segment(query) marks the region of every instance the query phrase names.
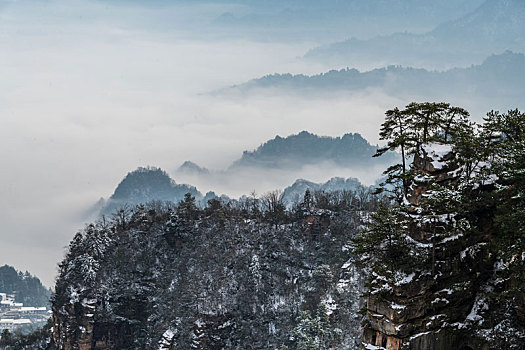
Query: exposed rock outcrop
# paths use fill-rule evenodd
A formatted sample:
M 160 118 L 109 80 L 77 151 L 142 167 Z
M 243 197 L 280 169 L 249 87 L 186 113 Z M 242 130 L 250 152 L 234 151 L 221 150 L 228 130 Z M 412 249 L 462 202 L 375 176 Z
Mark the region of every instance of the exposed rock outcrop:
M 406 213 L 410 218 L 406 234 L 414 246 L 426 252 L 431 258 L 431 266 L 421 266 L 412 273 L 398 278 L 397 282 L 388 284 L 389 293 L 378 293 L 372 288 L 367 300 L 367 315 L 365 323 L 363 349 L 412 350 L 493 349 L 494 345 L 476 331 L 480 324 L 481 312 L 489 309 L 483 298 L 487 290 L 493 290 L 494 257 L 490 249 L 492 229 L 490 212 L 478 212 L 467 220 L 458 213 L 445 209 L 428 208 L 428 199 L 436 185 L 454 192 L 459 182 L 460 166 L 450 145 L 432 144 L 421 148 L 414 158 L 412 169 L 416 175 L 405 202 Z M 384 283 L 379 276 L 374 283 Z

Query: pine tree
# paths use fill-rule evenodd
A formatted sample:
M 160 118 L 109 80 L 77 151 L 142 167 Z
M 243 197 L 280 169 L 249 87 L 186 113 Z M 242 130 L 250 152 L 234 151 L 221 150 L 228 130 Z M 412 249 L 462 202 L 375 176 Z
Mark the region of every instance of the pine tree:
M 192 193 L 186 193 L 183 200 L 179 202 L 177 209 L 177 214 L 184 220 L 196 220 L 199 215 L 199 210 L 197 206 L 196 207 L 196 202 L 195 197 L 190 194 Z
M 393 185 L 395 186 L 401 179 L 402 187 L 402 193 L 405 195 L 408 189 L 407 170 L 407 158 L 414 146 L 413 139 L 409 129 L 409 121 L 405 112 L 395 108 L 386 112 L 386 117 L 380 129 L 380 140 L 387 140 L 387 146 L 378 149 L 374 157 L 378 157 L 389 151 L 395 151 L 399 149 L 401 153 L 401 164 L 396 164 L 389 167 L 384 173 L 388 176 L 385 184 Z M 382 187 L 384 190 L 385 186 Z
M 387 177 L 378 192 L 387 191 L 392 192 L 396 200 L 401 203 L 406 195 L 415 175 L 408 167 L 407 163 L 416 154 L 420 154 L 422 145 L 433 143 L 452 144 L 459 139 L 467 140 L 468 135 L 472 136 L 473 125 L 468 119 L 469 113 L 461 108 L 451 106 L 447 103 L 411 103 L 402 110 L 397 108 L 387 111 L 385 120 L 381 126 L 380 139 L 387 141 L 387 145 L 377 150 L 375 157 L 381 156 L 389 151 L 401 151 L 401 163 L 395 164 L 386 169 L 384 173 Z
M 484 129 L 495 141 L 492 148 L 494 155 L 491 169 L 497 179 L 497 188 L 494 199 L 497 208 L 495 220 L 498 230 L 498 245 L 501 256 L 508 267 L 509 275 L 514 281 L 515 290 L 521 293 L 525 293 L 525 228 L 523 216 L 525 212 L 525 114 L 514 109 L 505 114 L 501 114 L 497 112 L 490 112 L 485 120 Z
M 402 216 L 402 208 L 396 205 L 390 206 L 382 202 L 377 211 L 371 214 L 370 219 L 367 223 L 365 229 L 357 236 L 352 241 L 354 246 L 353 253 L 361 258 L 357 263 L 362 266 L 366 266 L 379 273 L 388 274 L 393 271 L 410 269 L 417 265 L 417 260 L 409 253 L 414 249 L 407 238 L 407 223 L 403 214 Z
M 313 205 L 313 201 L 311 193 L 309 188 L 307 188 L 304 194 L 302 205 L 302 206 L 305 211 L 309 211 L 312 207 Z
M 340 334 L 339 330 L 333 327 L 330 323 L 329 317 L 326 306 L 324 304 L 320 304 L 314 314 L 309 311 L 302 311 L 297 320 L 297 324 L 292 333 L 291 337 L 297 350 L 314 350 L 329 349 L 338 342 L 340 338 Z

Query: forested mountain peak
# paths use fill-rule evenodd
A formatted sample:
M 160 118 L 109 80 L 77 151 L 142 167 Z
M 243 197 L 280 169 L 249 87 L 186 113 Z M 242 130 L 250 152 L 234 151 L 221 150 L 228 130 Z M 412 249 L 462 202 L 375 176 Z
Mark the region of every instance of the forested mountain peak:
M 244 151 L 242 157 L 232 165 L 232 168 L 256 166 L 263 166 L 273 168 L 285 168 L 301 166 L 322 162 L 332 163 L 339 166 L 348 167 L 356 165 L 372 164 L 371 157 L 377 148 L 373 146 L 358 133 L 351 133 L 338 137 L 319 136 L 305 131 L 285 137 L 277 136 L 273 139 L 266 142 L 253 151 Z
M 200 199 L 202 196 L 195 187 L 183 184 L 177 184 L 164 170 L 154 167 L 140 167 L 134 171 L 129 172 L 119 184 L 101 212 L 103 214 L 110 214 L 119 208 L 125 205 L 132 206 L 137 204 L 146 203 L 153 200 L 164 201 L 168 201 L 176 203 L 184 198 L 185 193 L 190 193 Z
M 154 167 L 140 167 L 133 171 L 129 172 L 119 184 L 111 197 L 113 199 L 129 198 L 135 196 L 141 196 L 147 192 L 156 191 L 161 192 L 170 190 L 176 185 L 175 181 L 162 169 Z
M 206 168 L 202 167 L 195 163 L 191 161 L 185 161 L 177 170 L 177 172 L 179 172 L 191 174 L 208 174 L 209 170 Z
M 15 302 L 22 303 L 26 306 L 48 306 L 51 293 L 49 289 L 45 288 L 37 277 L 32 275 L 28 272 L 17 271 L 14 267 L 6 265 L 0 267 L 0 293 L 15 294 Z
M 238 202 L 225 204 L 216 200 L 201 209 L 196 206 L 194 198 L 187 195 L 178 207 L 151 204 L 139 207 L 106 221 L 100 221 L 88 226 L 74 237 L 61 264 L 53 304 L 54 319 L 53 338 L 58 348 L 68 348 L 85 343 L 86 348 L 115 349 L 224 349 L 302 348 L 302 344 L 313 344 L 318 348 L 338 346 L 350 349 L 358 349 L 359 318 L 355 316 L 359 307 L 359 296 L 362 285 L 357 271 L 350 262 L 351 256 L 346 246 L 348 235 L 353 235 L 361 222 L 360 211 L 378 206 L 374 197 L 361 207 L 356 206 L 355 193 L 345 192 L 331 195 L 319 193 L 311 197 L 307 196 L 292 210 L 286 210 L 280 197 L 274 193 L 260 198 L 246 197 Z M 305 332 L 305 326 L 316 323 Z

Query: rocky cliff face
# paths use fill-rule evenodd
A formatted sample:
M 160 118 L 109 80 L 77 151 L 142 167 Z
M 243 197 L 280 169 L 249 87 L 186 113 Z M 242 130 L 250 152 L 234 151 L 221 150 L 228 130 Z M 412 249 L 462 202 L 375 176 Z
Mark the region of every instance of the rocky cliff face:
M 183 219 L 173 209 L 163 208 L 157 206 L 142 207 L 109 223 L 101 222 L 91 225 L 76 235 L 60 268 L 53 304 L 53 339 L 59 349 L 273 349 L 285 346 L 296 348 L 300 342 L 309 337 L 322 348 L 357 349 L 360 342 L 360 318 L 358 314 L 362 284 L 359 272 L 352 263 L 348 243 L 361 221 L 361 213 L 349 210 L 340 211 L 313 209 L 304 211 L 298 217 L 280 225 L 270 224 L 251 215 L 223 207 L 201 211 L 194 218 Z M 315 314 L 326 320 L 322 329 L 309 326 Z
M 505 282 L 498 278 L 498 261 L 491 248 L 491 237 L 495 234 L 492 223 L 490 208 L 469 208 L 470 216 L 452 210 L 446 205 L 440 207 L 434 202 L 430 204 L 438 188 L 454 196 L 464 180 L 460 175 L 464 170 L 450 145 L 435 144 L 423 146 L 414 159 L 412 169 L 416 175 L 404 204 L 409 223 L 406 228 L 407 237 L 416 249 L 423 251 L 429 258 L 430 264 L 416 267 L 412 273 L 400 276 L 393 282 L 377 274 L 373 280 L 367 300 L 367 314 L 364 330 L 363 349 L 413 350 L 486 349 L 522 349 L 525 344 L 524 324 L 516 316 L 516 301 L 505 303 L 491 295 L 506 288 Z M 477 190 L 490 192 L 492 184 L 488 182 L 483 186 L 479 186 Z

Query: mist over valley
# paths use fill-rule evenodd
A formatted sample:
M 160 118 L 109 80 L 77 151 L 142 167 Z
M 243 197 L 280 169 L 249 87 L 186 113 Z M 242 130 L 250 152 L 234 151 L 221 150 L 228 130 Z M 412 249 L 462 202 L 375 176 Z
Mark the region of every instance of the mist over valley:
M 147 349 L 247 349 L 296 350 L 324 349 L 463 350 L 521 349 L 525 344 L 523 229 L 519 214 L 523 207 L 523 113 L 525 106 L 525 2 L 521 0 L 334 0 L 320 1 L 306 0 L 0 0 L 0 160 L 0 350 Z

